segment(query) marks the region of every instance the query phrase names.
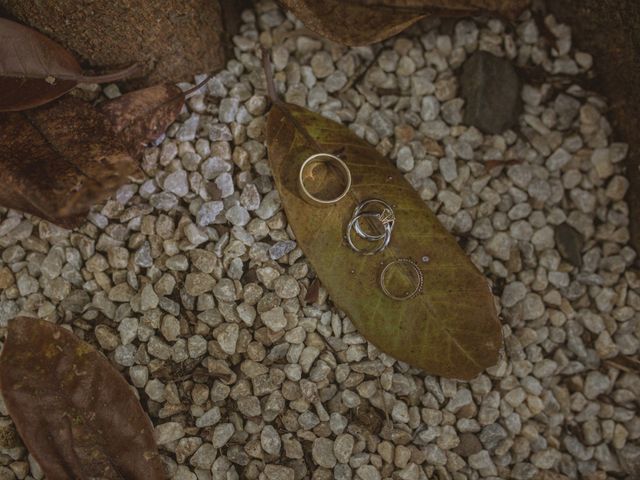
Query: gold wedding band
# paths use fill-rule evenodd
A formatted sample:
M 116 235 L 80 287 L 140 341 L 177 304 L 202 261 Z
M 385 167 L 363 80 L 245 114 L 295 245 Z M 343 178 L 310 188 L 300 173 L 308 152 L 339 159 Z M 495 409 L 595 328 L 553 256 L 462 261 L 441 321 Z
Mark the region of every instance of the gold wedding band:
M 320 153 L 309 156 L 303 163 L 300 168 L 298 178 L 299 193 L 304 200 L 311 204 L 318 206 L 327 206 L 336 203 L 346 196 L 351 187 L 351 173 L 345 162 L 336 156 L 328 153 Z M 307 175 L 313 176 L 313 167 L 318 164 L 325 164 L 338 172 L 345 184 L 343 189 L 333 194 L 330 194 L 328 198 L 323 198 L 310 192 L 308 187 L 305 183 Z

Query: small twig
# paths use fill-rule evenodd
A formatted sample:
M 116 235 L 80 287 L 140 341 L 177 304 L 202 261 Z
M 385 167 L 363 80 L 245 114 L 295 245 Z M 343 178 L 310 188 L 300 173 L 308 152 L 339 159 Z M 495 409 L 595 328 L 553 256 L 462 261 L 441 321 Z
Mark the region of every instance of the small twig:
M 197 91 L 205 85 L 213 78 L 213 74 L 209 74 L 204 80 L 200 82 L 196 85 L 183 92 L 182 93 L 182 94 L 185 98 L 191 94 Z
M 294 30 L 290 31 L 283 34 L 279 39 L 282 43 L 290 39 L 295 39 L 304 36 L 320 41 L 331 41 L 325 38 L 318 34 L 306 28 L 301 28 Z
M 64 78 L 68 76 L 63 75 L 55 76 L 55 78 L 63 79 L 72 79 L 84 83 L 106 83 L 124 79 L 142 72 L 142 68 L 141 65 L 136 63 L 125 69 L 120 71 L 102 75 L 90 76 L 83 75 L 75 76 L 72 78 Z
M 385 396 L 385 392 L 383 386 L 382 386 L 380 378 L 378 378 L 378 382 L 380 387 L 381 393 L 382 405 L 383 405 L 386 421 L 388 426 L 392 425 L 389 415 L 388 411 L 388 407 Z
M 511 166 L 524 163 L 522 159 L 511 159 L 509 160 L 488 160 L 484 162 L 484 165 L 487 170 L 491 170 L 495 168 L 507 166 Z
M 262 63 L 266 78 L 267 92 L 273 106 L 279 108 L 285 117 L 293 124 L 295 129 L 303 136 L 311 148 L 319 153 L 324 151 L 320 146 L 294 116 L 290 112 L 286 105 L 279 97 L 276 91 L 273 76 L 273 70 L 269 55 L 269 51 L 265 48 L 261 46 L 262 56 Z
M 372 66 L 377 62 L 385 48 L 380 47 L 372 59 L 372 60 L 362 66 L 359 73 L 354 77 L 348 81 L 346 85 L 341 89 L 340 89 L 339 93 L 343 93 L 355 85 L 358 85 L 363 79 L 369 71 Z
M 261 47 L 262 57 L 262 61 L 263 69 L 265 73 L 266 81 L 267 93 L 269 98 L 274 105 L 282 104 L 282 101 L 279 97 L 275 88 L 275 86 L 273 74 L 273 70 L 270 58 L 270 54 L 269 50 L 264 47 Z
M 636 357 L 628 355 L 620 354 L 613 358 L 604 360 L 604 363 L 608 366 L 622 371 L 629 372 L 633 373 L 640 372 L 640 360 L 636 355 Z

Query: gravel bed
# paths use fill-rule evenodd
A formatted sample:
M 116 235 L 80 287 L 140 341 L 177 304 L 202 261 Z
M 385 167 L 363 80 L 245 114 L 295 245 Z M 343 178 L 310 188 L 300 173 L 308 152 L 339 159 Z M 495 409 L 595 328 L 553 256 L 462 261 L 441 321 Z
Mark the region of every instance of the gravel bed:
M 423 22 L 384 44 L 350 49 L 293 32 L 303 27 L 268 0 L 243 13 L 242 33 L 234 39 L 236 58 L 207 84 L 207 94 L 192 95 L 181 118 L 143 158 L 144 180 L 123 187 L 106 204 L 95 208 L 86 224 L 72 232 L 12 211 L 0 210 L 0 327 L 19 314 L 72 324 L 77 335 L 97 344 L 135 387 L 155 426 L 158 442 L 172 478 L 182 480 L 400 479 L 622 479 L 640 460 L 639 378 L 618 357 L 639 354 L 640 278 L 631 267 L 637 255 L 628 245 L 628 209 L 623 197 L 629 185 L 621 170 L 628 146 L 613 141 L 604 98 L 579 86 L 590 75 L 591 56 L 573 49 L 570 29 L 547 17 L 544 32 L 526 12 L 514 29 L 495 19 Z M 388 357 L 366 342 L 321 289 L 317 303 L 304 302 L 314 274 L 293 237 L 270 176 L 263 131 L 268 103 L 257 48 L 261 44 L 272 48 L 276 84 L 286 101 L 305 106 L 351 128 L 394 162 L 493 284 L 500 306 L 506 346 L 500 362 L 469 383 L 430 376 Z M 461 64 L 476 50 L 489 51 L 521 67 L 546 72 L 543 78 L 525 80 L 520 92 L 524 110 L 513 130 L 491 136 L 463 124 L 464 103 L 459 92 Z M 42 478 L 41 470 L 20 444 L 0 448 L 0 479 Z M 2 404 L 1 431 L 13 428 Z M 117 87 L 109 86 L 105 93 L 117 97 Z M 507 166 L 486 167 L 507 160 Z

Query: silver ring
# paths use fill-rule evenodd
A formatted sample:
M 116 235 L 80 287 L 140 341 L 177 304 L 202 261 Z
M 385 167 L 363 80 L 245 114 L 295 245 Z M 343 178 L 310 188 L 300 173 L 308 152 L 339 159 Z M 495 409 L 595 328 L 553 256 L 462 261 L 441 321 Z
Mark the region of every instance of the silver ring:
M 373 198 L 365 200 L 358 205 L 354 211 L 353 217 L 358 216 L 367 205 L 378 204 L 382 207 L 382 211 L 378 215 L 377 220 L 381 222 L 385 228 L 385 231 L 388 224 L 392 230 L 395 222 L 395 216 L 392 207 L 386 202 L 380 199 Z M 375 241 L 384 238 L 386 231 L 380 234 L 374 235 L 369 234 L 362 229 L 359 222 L 356 222 L 355 229 L 360 237 L 371 241 Z
M 358 205 L 354 211 L 354 216 L 358 214 L 367 206 L 373 204 L 379 204 L 383 210 L 386 209 L 390 211 L 393 215 L 393 208 L 386 202 L 380 199 L 374 198 L 368 199 L 363 201 Z M 392 219 L 395 220 L 395 217 Z
M 360 236 L 370 242 L 375 241 L 379 241 L 378 245 L 374 248 L 370 250 L 358 248 L 353 241 L 351 233 L 352 229 L 357 231 L 357 226 L 355 230 L 353 225 L 358 225 L 359 220 L 363 217 L 377 217 L 379 214 L 372 212 L 365 212 L 353 217 L 350 221 L 347 227 L 347 241 L 350 247 L 357 253 L 365 255 L 372 255 L 382 251 L 390 244 L 392 227 L 387 224 L 385 226 L 385 233 L 380 237 L 374 240 L 370 240 L 365 237 Z
M 389 245 L 395 221 L 395 215 L 392 207 L 386 202 L 380 199 L 366 199 L 355 208 L 351 219 L 347 227 L 346 235 L 349 246 L 357 253 L 367 255 L 371 255 L 381 252 Z M 379 222 L 383 228 L 383 232 L 371 234 L 365 231 L 360 223 L 362 218 L 372 218 Z M 352 229 L 361 238 L 370 242 L 379 242 L 373 249 L 360 248 L 354 244 L 352 236 Z M 375 205 L 382 209 L 379 211 L 362 211 L 370 205 Z
M 328 153 L 317 153 L 307 158 L 302 164 L 299 170 L 298 177 L 298 189 L 301 196 L 304 200 L 313 205 L 320 206 L 328 206 L 338 202 L 346 196 L 351 187 L 352 182 L 351 173 L 345 162 L 336 156 Z M 334 198 L 324 199 L 317 197 L 310 193 L 305 184 L 304 174 L 306 169 L 314 163 L 325 163 L 334 167 L 339 171 L 345 182 L 345 187 L 339 195 Z
M 358 211 L 354 211 L 354 216 L 361 217 L 365 216 L 374 218 L 382 224 L 385 231 L 382 233 L 373 235 L 364 231 L 361 226 L 359 221 L 355 221 L 354 227 L 357 234 L 362 238 L 371 241 L 376 241 L 384 238 L 387 234 L 387 230 L 392 230 L 395 222 L 395 217 L 392 209 L 385 207 L 382 212 L 378 213 L 370 212 L 361 213 Z
M 424 276 L 421 270 L 413 260 L 408 258 L 401 258 L 389 262 L 383 269 L 380 275 L 380 286 L 384 294 L 390 298 L 397 301 L 404 301 L 412 298 L 422 292 L 424 284 Z M 407 292 L 403 295 L 395 295 L 390 292 L 385 284 L 385 277 L 390 267 L 397 264 L 401 264 L 402 263 L 408 264 L 415 272 L 417 279 L 417 284 L 411 292 Z

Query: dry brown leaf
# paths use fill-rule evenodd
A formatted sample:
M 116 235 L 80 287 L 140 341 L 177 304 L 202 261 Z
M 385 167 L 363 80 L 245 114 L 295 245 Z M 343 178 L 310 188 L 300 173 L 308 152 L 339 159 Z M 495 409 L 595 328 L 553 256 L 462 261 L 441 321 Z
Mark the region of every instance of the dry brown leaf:
M 348 0 L 280 0 L 281 4 L 289 10 L 311 30 L 331 40 L 350 46 L 366 45 L 384 40 L 404 30 L 422 18 L 429 15 L 450 16 L 462 16 L 485 13 L 494 13 L 512 18 L 526 7 L 530 0 Z
M 305 298 L 305 302 L 312 304 L 318 302 L 321 284 L 318 278 L 314 278 L 307 291 Z
M 132 155 L 136 158 L 140 155 L 145 145 L 159 137 L 176 118 L 180 112 L 184 103 L 184 93 L 176 86 L 172 84 L 163 84 L 131 92 L 100 104 L 98 109 L 107 116 L 112 125 L 112 129 L 121 139 L 129 149 Z
M 48 480 L 90 479 L 119 480 L 160 480 L 165 478 L 163 464 L 156 447 L 151 423 L 129 385 L 103 355 L 62 327 L 42 320 L 19 317 L 9 322 L 8 335 L 0 357 L 0 386 L 5 403 L 22 439 L 32 455 L 36 458 Z
M 0 18 L 0 111 L 17 111 L 37 107 L 58 98 L 81 82 L 98 83 L 115 81 L 135 74 L 139 68 L 135 65 L 122 71 L 102 76 L 85 76 L 78 62 L 66 49 L 37 31 L 12 21 Z
M 89 104 L 73 97 L 66 97 L 50 105 L 26 111 L 0 114 L 0 171 L 2 175 L 2 188 L 0 192 L 0 204 L 39 216 L 59 225 L 69 228 L 78 224 L 92 205 L 105 199 L 131 176 L 140 170 L 123 144 L 114 137 L 108 119 Z

